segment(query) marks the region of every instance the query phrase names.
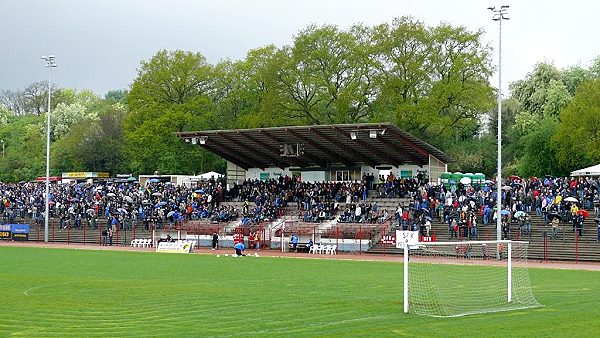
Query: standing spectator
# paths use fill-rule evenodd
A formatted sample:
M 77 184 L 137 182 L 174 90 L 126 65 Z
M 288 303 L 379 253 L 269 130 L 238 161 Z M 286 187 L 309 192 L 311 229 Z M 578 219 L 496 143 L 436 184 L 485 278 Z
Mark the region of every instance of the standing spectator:
M 219 236 L 216 232 L 213 232 L 212 239 L 212 250 L 216 250 L 218 246 Z
M 112 228 L 108 230 L 108 241 L 110 246 L 112 246 L 113 236 L 113 230 Z
M 502 216 L 501 225 L 501 227 L 503 235 L 503 240 L 508 240 L 509 238 L 510 227 L 508 217 L 504 216 Z
M 551 236 L 552 240 L 557 240 L 557 236 L 559 229 L 559 222 L 560 222 L 558 217 L 553 217 L 551 222 L 552 230 L 552 234 Z
M 290 240 L 292 244 L 292 249 L 295 251 L 293 252 L 297 252 L 297 248 L 299 240 L 298 236 L 295 234 L 293 234 L 290 239 Z
M 108 232 L 106 228 L 105 227 L 102 231 L 102 240 L 101 244 L 102 246 L 106 246 L 107 245 L 108 237 Z

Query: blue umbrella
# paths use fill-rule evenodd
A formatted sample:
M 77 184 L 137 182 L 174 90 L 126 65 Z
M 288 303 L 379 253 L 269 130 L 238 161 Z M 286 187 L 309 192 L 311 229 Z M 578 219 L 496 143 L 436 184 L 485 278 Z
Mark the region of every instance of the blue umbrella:
M 193 192 L 197 193 L 204 193 L 204 190 L 202 189 L 198 189 Z
M 160 182 L 160 180 L 155 178 L 151 179 L 148 181 L 151 183 L 156 183 Z
M 505 209 L 501 211 L 501 215 L 509 215 L 510 213 L 510 211 Z
M 167 202 L 161 201 L 160 203 L 159 201 L 156 205 L 156 208 L 159 208 L 164 206 L 167 205 Z

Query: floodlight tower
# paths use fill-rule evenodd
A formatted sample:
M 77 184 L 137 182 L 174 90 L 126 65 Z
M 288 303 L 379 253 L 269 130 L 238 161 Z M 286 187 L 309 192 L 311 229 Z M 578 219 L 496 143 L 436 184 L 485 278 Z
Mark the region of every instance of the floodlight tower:
M 509 5 L 502 5 L 500 8 L 492 7 L 487 8 L 493 12 L 493 21 L 497 21 L 499 24 L 499 38 L 498 42 L 499 46 L 498 67 L 498 99 L 497 136 L 497 178 L 496 182 L 497 194 L 497 240 L 501 240 L 501 232 L 502 200 L 501 195 L 502 197 L 501 160 L 501 149 L 502 145 L 501 136 L 502 125 L 501 121 L 502 97 L 502 20 L 509 20 L 508 13 Z
M 49 198 L 50 193 L 49 188 L 50 156 L 50 126 L 51 104 L 51 74 L 52 68 L 57 67 L 54 55 L 50 55 L 46 56 L 42 56 L 41 59 L 45 61 L 48 69 L 48 103 L 46 120 L 47 124 L 46 129 L 46 166 L 45 189 L 45 221 L 44 238 L 44 242 L 48 242 L 49 222 Z

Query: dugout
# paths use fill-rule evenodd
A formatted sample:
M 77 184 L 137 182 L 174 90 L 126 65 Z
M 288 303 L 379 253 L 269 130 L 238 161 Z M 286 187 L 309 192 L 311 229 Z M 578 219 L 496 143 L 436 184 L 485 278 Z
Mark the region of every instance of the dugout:
M 390 123 L 362 123 L 360 124 L 345 124 L 277 127 L 269 128 L 195 131 L 176 133 L 188 144 L 202 147 L 225 159 L 227 163 L 227 184 L 239 183 L 247 179 L 256 179 L 265 180 L 282 176 L 300 176 L 305 182 L 338 181 L 352 181 L 361 180 L 365 174 L 373 174 L 376 178 L 383 173 L 406 178 L 418 177 L 433 183 L 439 183 L 441 175 L 447 171 L 447 163 L 454 161 L 451 157 L 429 144 L 404 131 Z

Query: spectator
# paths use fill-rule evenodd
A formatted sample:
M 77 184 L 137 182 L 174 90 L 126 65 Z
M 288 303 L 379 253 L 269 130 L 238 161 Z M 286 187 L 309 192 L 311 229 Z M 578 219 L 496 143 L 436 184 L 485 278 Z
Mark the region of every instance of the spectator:
M 295 234 L 293 234 L 290 239 L 290 240 L 292 244 L 292 249 L 295 251 L 293 252 L 297 252 L 297 248 L 299 240 L 299 237 Z
M 213 232 L 212 237 L 212 250 L 216 250 L 218 246 L 219 236 L 216 232 Z

